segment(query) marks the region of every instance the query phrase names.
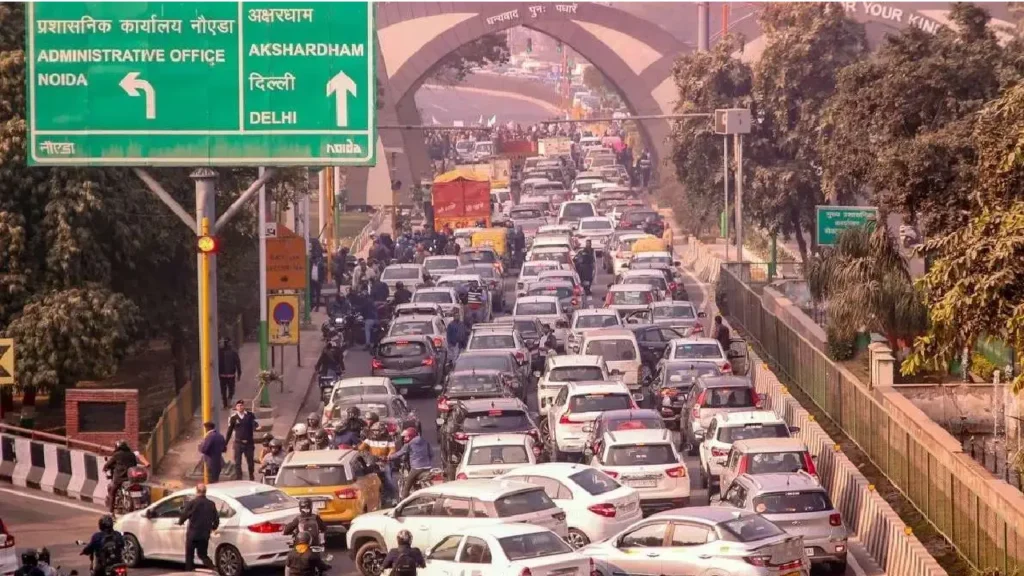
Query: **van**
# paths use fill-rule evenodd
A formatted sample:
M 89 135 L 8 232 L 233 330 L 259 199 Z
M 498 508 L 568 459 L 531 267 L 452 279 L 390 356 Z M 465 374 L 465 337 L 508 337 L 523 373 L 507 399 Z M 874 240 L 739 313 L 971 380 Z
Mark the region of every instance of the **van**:
M 578 227 L 579 221 L 582 218 L 599 216 L 593 204 L 589 201 L 570 201 L 568 202 L 563 202 L 559 211 L 558 220 L 558 224 L 568 224 L 574 227 Z

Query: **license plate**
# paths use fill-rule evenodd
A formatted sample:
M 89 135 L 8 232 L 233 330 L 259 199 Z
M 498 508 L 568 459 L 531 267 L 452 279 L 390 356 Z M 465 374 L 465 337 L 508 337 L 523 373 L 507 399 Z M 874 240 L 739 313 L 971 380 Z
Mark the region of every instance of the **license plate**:
M 130 491 L 130 496 L 135 497 L 141 497 L 142 495 L 142 491 L 136 491 L 132 490 L 134 491 Z
M 637 394 L 632 394 L 632 398 L 636 401 L 642 401 L 644 397 L 645 396 L 641 393 Z
M 321 510 L 325 508 L 326 506 L 326 502 L 322 501 L 315 501 L 311 503 L 314 510 Z
M 398 385 L 410 385 L 414 382 L 412 378 L 393 378 L 392 380 L 393 384 Z
M 625 480 L 625 485 L 636 488 L 643 488 L 656 487 L 658 483 L 656 479 L 635 479 L 631 480 Z
M 813 556 L 814 554 L 814 548 L 810 547 L 808 547 L 804 549 L 806 555 L 809 556 Z

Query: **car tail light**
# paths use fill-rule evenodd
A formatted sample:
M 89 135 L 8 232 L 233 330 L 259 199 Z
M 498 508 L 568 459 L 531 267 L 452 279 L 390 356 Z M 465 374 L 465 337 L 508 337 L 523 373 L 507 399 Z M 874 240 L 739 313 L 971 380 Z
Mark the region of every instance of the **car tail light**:
M 435 362 L 433 357 L 427 357 L 422 361 L 422 365 L 425 366 L 433 366 Z
M 730 374 L 732 371 L 731 363 L 727 362 L 725 363 L 724 363 L 721 369 L 723 374 Z
M 468 479 L 468 477 L 465 473 L 461 473 L 461 472 L 457 474 L 456 479 L 457 480 L 464 480 Z
M 811 456 L 808 452 L 804 452 L 803 456 L 804 460 L 804 465 L 807 473 L 813 476 L 817 477 L 816 471 L 816 467 Z
M 357 488 L 353 487 L 349 487 L 334 492 L 335 497 L 342 500 L 353 500 L 358 498 L 359 492 Z
M 468 434 L 467 434 L 463 432 L 458 432 L 454 434 L 454 438 L 455 440 L 464 442 L 464 441 L 468 440 Z
M 696 419 L 700 419 L 700 411 L 701 405 L 705 402 L 706 398 L 707 391 L 705 390 L 700 393 L 696 399 L 693 407 L 691 413 L 691 417 Z
M 371 368 L 374 369 L 382 369 L 383 365 L 379 359 L 375 358 L 374 357 L 371 361 Z
M 737 475 L 740 475 L 746 473 L 749 465 L 749 461 L 750 455 L 745 455 L 740 459 L 737 470 Z
M 666 475 L 671 478 L 686 478 L 686 466 L 680 466 L 665 470 Z
M 767 555 L 760 555 L 756 556 L 752 556 L 744 557 L 744 560 L 749 564 L 759 567 L 765 567 L 769 566 L 771 556 Z
M 440 347 L 443 345 L 443 341 L 440 337 L 436 337 L 433 339 L 433 343 L 435 347 Z
M 445 480 L 442 472 L 437 472 L 439 473 L 434 474 L 432 478 L 433 485 L 434 484 L 440 484 L 444 482 Z
M 796 569 L 800 569 L 803 564 L 802 560 L 795 560 L 788 563 L 783 564 L 778 566 L 779 571 L 782 571 Z
M 837 527 L 842 525 L 842 519 L 840 513 L 832 513 L 829 518 L 829 522 L 831 526 Z
M 270 522 L 264 522 L 248 526 L 249 531 L 259 534 L 270 534 L 284 531 L 283 530 L 283 524 L 281 524 Z
M 649 304 L 653 302 L 653 294 L 649 292 L 645 292 L 644 295 L 645 303 Z
M 728 455 L 728 450 L 723 449 L 719 448 L 712 448 L 711 451 L 711 455 L 715 457 L 723 457 Z
M 614 518 L 616 515 L 616 507 L 612 504 L 605 503 L 603 504 L 596 504 L 588 507 L 588 510 L 600 516 L 607 518 Z
M 581 287 L 577 285 L 578 286 L 574 286 L 573 291 L 574 295 L 578 296 L 582 294 L 582 289 Z
M 559 420 L 559 424 L 568 424 L 579 423 L 571 418 L 571 413 L 566 413 L 562 414 Z
M 703 334 L 704 330 L 702 325 L 699 322 L 692 327 L 691 331 L 691 335 L 696 334 Z
M 761 409 L 762 407 L 762 400 L 756 390 L 751 389 L 751 395 L 753 403 L 756 408 Z
M 589 576 L 601 576 L 600 572 L 596 570 L 595 562 L 593 558 L 589 558 Z
M 115 576 L 127 576 L 128 571 L 126 566 L 120 565 L 122 566 L 115 566 L 112 570 L 112 574 Z
M 440 412 L 445 412 L 449 411 L 449 406 L 447 397 L 442 396 L 437 399 L 437 410 Z
M 521 351 L 517 351 L 516 353 L 515 351 L 515 356 L 518 361 L 521 362 L 525 361 L 525 354 Z
M 532 576 L 532 571 L 528 568 L 523 568 L 520 572 L 518 576 Z
M 617 478 L 620 474 L 618 472 L 606 470 L 602 470 L 605 474 L 613 478 Z

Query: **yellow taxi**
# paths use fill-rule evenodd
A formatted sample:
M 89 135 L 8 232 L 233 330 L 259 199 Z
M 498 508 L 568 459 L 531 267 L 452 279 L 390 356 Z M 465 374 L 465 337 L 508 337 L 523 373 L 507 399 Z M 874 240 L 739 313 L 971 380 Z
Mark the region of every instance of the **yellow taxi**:
M 363 513 L 381 509 L 381 483 L 375 469 L 368 466 L 365 455 L 355 450 L 341 449 L 294 452 L 287 455 L 279 470 L 275 486 L 294 498 L 306 498 L 312 501 L 314 512 L 318 514 L 330 531 L 344 531 L 357 516 Z
M 471 248 L 488 248 L 492 249 L 499 260 L 495 268 L 503 275 L 508 266 L 510 256 L 507 243 L 508 235 L 508 230 L 505 228 L 487 228 L 473 233 L 471 240 Z

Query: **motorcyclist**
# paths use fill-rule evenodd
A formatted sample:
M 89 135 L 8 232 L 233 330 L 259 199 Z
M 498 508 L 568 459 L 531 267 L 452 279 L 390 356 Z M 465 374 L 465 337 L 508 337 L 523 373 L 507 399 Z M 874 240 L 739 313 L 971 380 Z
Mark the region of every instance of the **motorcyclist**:
M 402 432 L 403 446 L 391 455 L 388 460 L 397 460 L 408 455 L 410 471 L 402 487 L 401 498 L 407 497 L 420 476 L 430 473 L 432 468 L 433 452 L 429 442 L 419 435 L 415 427 L 409 427 Z
M 45 576 L 58 576 L 58 571 L 54 567 L 50 565 L 51 561 L 51 556 L 49 551 L 45 546 L 37 551 L 38 561 L 38 566 Z
M 541 350 L 546 353 L 555 353 L 557 346 L 557 339 L 552 328 L 546 324 L 542 324 L 543 332 L 539 342 Z
M 577 271 L 584 285 L 587 294 L 589 295 L 590 285 L 593 281 L 596 261 L 595 253 L 593 249 L 591 240 L 587 240 L 584 248 L 579 251 L 575 257 Z
M 301 532 L 309 534 L 314 545 L 323 545 L 326 535 L 327 529 L 321 518 L 313 512 L 312 500 L 308 498 L 301 498 L 299 501 L 299 516 L 294 518 L 284 526 L 283 534 L 287 536 L 294 535 Z
M 306 420 L 307 428 L 307 434 L 311 437 L 316 430 L 322 429 L 321 422 L 321 418 L 319 413 L 315 412 L 310 412 L 307 416 Z
M 328 375 L 332 372 L 336 375 L 341 375 L 345 370 L 344 357 L 342 349 L 332 341 L 328 341 L 322 350 L 315 366 L 315 372 L 320 376 Z
M 370 411 L 365 414 L 364 421 L 364 426 L 361 431 L 361 438 L 364 440 L 368 438 L 372 427 L 376 424 L 380 422 L 380 417 L 375 411 Z
M 403 304 L 411 302 L 412 293 L 406 288 L 403 282 L 398 282 L 396 285 L 396 289 L 394 295 L 394 304 L 397 305 Z
M 311 443 L 314 450 L 324 450 L 330 448 L 330 440 L 327 431 L 322 428 L 318 428 L 310 434 Z
M 296 452 L 307 451 L 311 449 L 311 443 L 308 434 L 308 429 L 307 424 L 301 422 L 294 425 L 292 429 L 292 435 L 291 444 L 289 448 L 289 452 L 294 451 Z
M 391 569 L 391 576 L 417 576 L 417 568 L 426 568 L 425 559 L 420 549 L 412 547 L 412 533 L 407 530 L 401 530 L 397 535 L 398 548 L 390 549 L 381 566 L 385 570 Z
M 328 306 L 328 313 L 329 317 L 334 318 L 341 317 L 347 314 L 352 310 L 349 301 L 341 292 L 335 295 Z
M 389 289 L 386 283 L 376 278 L 370 281 L 370 298 L 376 303 L 383 302 L 387 300 L 389 296 Z
M 275 438 L 270 441 L 269 446 L 269 450 L 262 458 L 260 464 L 260 471 L 261 475 L 276 475 L 277 471 L 283 463 L 285 456 L 283 448 L 283 444 L 280 440 Z
M 370 280 L 373 276 L 373 270 L 367 267 L 367 263 L 364 259 L 360 258 L 356 267 L 352 273 L 352 280 L 351 287 L 357 291 L 361 284 Z
M 312 537 L 308 532 L 299 532 L 295 537 L 294 549 L 288 553 L 286 564 L 286 573 L 290 576 L 315 576 L 329 572 L 332 567 L 323 561 L 319 554 L 313 552 L 310 548 Z
M 104 472 L 110 472 L 110 482 L 108 488 L 108 506 L 111 514 L 115 514 L 115 496 L 122 484 L 128 480 L 128 473 L 129 469 L 139 465 L 138 459 L 131 449 L 126 441 L 122 439 L 116 442 L 114 452 L 108 459 L 103 468 Z
M 97 576 L 106 576 L 106 570 L 114 565 L 123 563 L 124 540 L 122 534 L 114 530 L 114 520 L 112 515 L 104 515 L 99 520 L 98 525 L 99 531 L 93 534 L 89 542 L 79 555 L 92 557 L 92 575 Z
M 370 426 L 367 438 L 358 446 L 358 450 L 369 454 L 378 460 L 380 465 L 379 473 L 385 497 L 396 498 L 399 492 L 393 477 L 393 468 L 388 458 L 395 452 L 395 444 L 388 432 L 386 425 L 382 422 L 377 421 Z M 375 416 L 376 414 L 372 412 L 370 414 Z
M 347 410 L 345 419 L 338 426 L 335 436 L 335 444 L 338 448 L 342 446 L 353 447 L 358 446 L 361 441 L 361 434 L 364 423 L 360 417 L 360 412 L 359 408 L 355 406 L 351 406 Z
M 21 566 L 14 572 L 14 576 L 44 576 L 44 571 L 38 566 L 39 562 L 36 550 L 27 550 L 21 553 Z

